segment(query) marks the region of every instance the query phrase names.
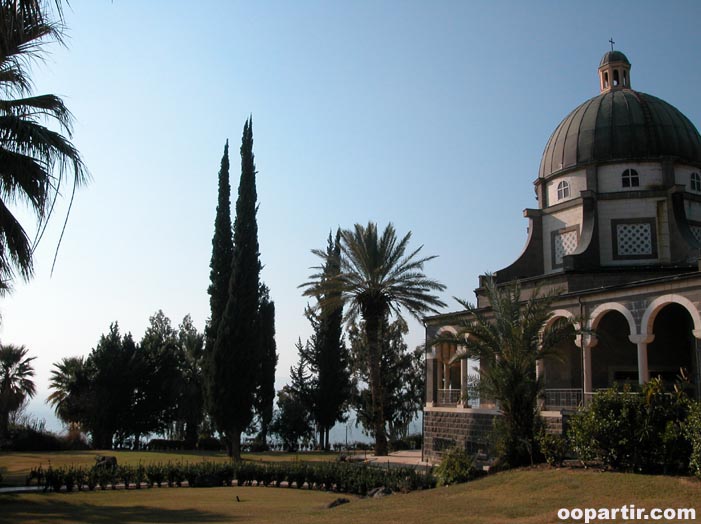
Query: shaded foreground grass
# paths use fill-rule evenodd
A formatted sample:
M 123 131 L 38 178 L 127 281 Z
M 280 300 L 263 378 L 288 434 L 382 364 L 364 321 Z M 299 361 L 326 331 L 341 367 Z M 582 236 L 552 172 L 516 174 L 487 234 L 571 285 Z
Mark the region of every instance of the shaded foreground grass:
M 691 507 L 697 510 L 697 518 L 701 518 L 701 483 L 694 479 L 574 470 L 524 469 L 496 474 L 467 484 L 375 499 L 364 499 L 332 493 L 282 488 L 245 487 L 196 489 L 192 488 L 172 488 L 64 493 L 0 495 L 0 522 L 51 523 L 85 522 L 96 523 L 188 522 L 317 523 L 377 522 L 388 523 L 475 523 L 484 524 L 527 523 L 540 524 L 556 523 L 558 508 L 619 507 L 624 504 L 633 504 L 641 508 Z M 340 495 L 352 499 L 350 503 L 329 510 L 324 507 Z
M 203 460 L 227 462 L 230 458 L 223 452 L 175 451 L 170 452 L 146 451 L 88 450 L 69 452 L 65 451 L 55 452 L 0 452 L 0 474 L 3 478 L 2 485 L 24 485 L 27 476 L 31 469 L 40 465 L 46 468 L 50 464 L 55 467 L 72 465 L 79 466 L 93 466 L 97 455 L 109 455 L 116 456 L 120 465 L 133 465 L 154 463 L 183 462 L 199 462 Z M 334 460 L 338 454 L 321 452 L 297 453 L 266 452 L 244 454 L 243 458 L 247 460 L 266 461 L 287 461 L 298 460 L 311 461 Z

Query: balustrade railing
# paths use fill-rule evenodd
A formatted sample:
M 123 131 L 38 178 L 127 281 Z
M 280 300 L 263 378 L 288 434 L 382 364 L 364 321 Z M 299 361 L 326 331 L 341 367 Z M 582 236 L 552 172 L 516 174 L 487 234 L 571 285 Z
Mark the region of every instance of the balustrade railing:
M 461 401 L 461 391 L 458 389 L 438 389 L 438 405 L 457 405 L 457 403 Z
M 564 409 L 571 409 L 581 406 L 584 399 L 583 390 L 578 388 L 544 389 L 544 409 L 550 411 L 558 411 Z
M 444 406 L 457 406 L 459 403 L 464 402 L 466 406 L 473 408 L 479 407 L 480 403 L 478 388 L 469 386 L 463 391 L 456 389 L 438 389 L 437 401 L 437 405 Z

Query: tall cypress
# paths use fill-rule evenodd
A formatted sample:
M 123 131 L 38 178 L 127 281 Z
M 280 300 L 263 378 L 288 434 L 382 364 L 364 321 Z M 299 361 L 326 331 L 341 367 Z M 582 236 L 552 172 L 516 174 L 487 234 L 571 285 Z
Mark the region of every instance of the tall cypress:
M 212 241 L 212 254 L 210 264 L 210 284 L 208 291 L 210 298 L 210 319 L 205 331 L 206 339 L 206 353 L 211 352 L 217 335 L 219 324 L 228 300 L 229 286 L 232 265 L 233 251 L 233 236 L 231 220 L 230 198 L 231 188 L 230 189 L 228 143 L 227 139 L 225 146 L 218 178 L 218 203 L 216 211 L 214 235 Z
M 347 404 L 351 396 L 351 377 L 349 352 L 344 343 L 342 334 L 343 308 L 338 291 L 334 290 L 324 297 L 316 297 L 319 301 L 318 313 L 311 309 L 307 309 L 307 315 L 315 330 L 311 344 L 302 351 L 308 360 L 313 376 L 311 383 L 314 417 L 317 423 L 320 435 L 320 442 L 323 449 L 329 449 L 329 432 L 336 422 L 345 420 Z M 329 234 L 322 277 L 325 281 L 337 278 L 341 270 L 340 229 L 334 238 Z
M 255 179 L 256 174 L 253 151 L 252 117 L 244 125 L 241 149 L 241 174 L 236 205 L 236 217 L 234 223 L 234 246 L 228 297 L 225 309 L 218 327 L 217 336 L 210 359 L 208 388 L 210 401 L 210 413 L 215 424 L 226 440 L 229 453 L 235 460 L 240 460 L 240 435 L 252 420 L 254 400 L 259 377 L 260 359 L 259 348 L 260 338 L 258 334 L 259 322 L 260 284 L 259 277 L 261 268 L 257 232 L 257 197 Z

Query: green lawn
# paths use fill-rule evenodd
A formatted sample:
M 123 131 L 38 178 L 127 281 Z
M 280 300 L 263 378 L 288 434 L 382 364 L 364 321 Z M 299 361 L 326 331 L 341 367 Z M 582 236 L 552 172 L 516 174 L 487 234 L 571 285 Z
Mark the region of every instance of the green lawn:
M 332 509 L 324 507 L 341 494 L 282 488 L 170 488 L 42 494 L 0 495 L 0 523 L 116 523 L 191 522 L 214 523 L 235 522 L 296 524 L 366 522 L 409 524 L 413 523 L 546 524 L 558 522 L 557 513 L 559 508 L 614 507 L 629 504 L 647 508 L 694 507 L 701 517 L 701 483 L 695 479 L 597 472 L 589 470 L 522 469 L 493 475 L 467 484 L 407 494 L 397 494 L 380 499 L 361 499 L 349 496 L 351 503 Z
M 26 477 L 31 469 L 40 465 L 46 468 L 50 464 L 54 466 L 73 465 L 94 465 L 96 455 L 115 455 L 119 464 L 126 464 L 138 465 L 138 463 L 197 462 L 204 460 L 219 461 L 229 461 L 228 455 L 222 452 L 192 452 L 176 451 L 171 452 L 141 451 L 88 450 L 90 451 L 60 452 L 0 452 L 0 474 L 3 478 L 2 485 L 24 485 Z M 268 452 L 244 454 L 243 458 L 248 460 L 271 461 L 286 461 L 297 460 L 312 461 L 335 460 L 338 455 L 334 453 L 312 452 L 293 453 Z

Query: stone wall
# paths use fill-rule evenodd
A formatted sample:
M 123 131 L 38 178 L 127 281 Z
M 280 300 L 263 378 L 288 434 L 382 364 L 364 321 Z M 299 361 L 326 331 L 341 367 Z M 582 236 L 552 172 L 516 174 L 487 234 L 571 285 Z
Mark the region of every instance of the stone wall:
M 462 448 L 472 454 L 481 451 L 491 456 L 493 450 L 493 431 L 495 419 L 499 416 L 497 412 L 490 410 L 425 408 L 424 413 L 424 460 L 432 462 L 440 462 L 444 452 L 454 447 Z M 563 429 L 562 418 L 559 414 L 555 416 L 543 416 L 547 433 L 561 434 Z
M 476 453 L 479 449 L 489 454 L 494 420 L 497 414 L 489 411 L 463 410 L 428 410 L 424 410 L 424 459 L 430 461 L 439 462 L 444 452 L 456 446 L 465 449 L 471 453 Z

